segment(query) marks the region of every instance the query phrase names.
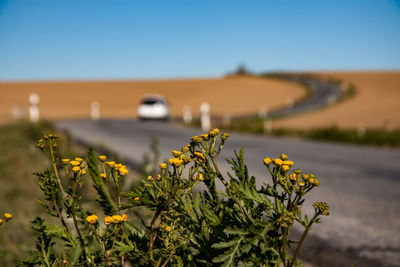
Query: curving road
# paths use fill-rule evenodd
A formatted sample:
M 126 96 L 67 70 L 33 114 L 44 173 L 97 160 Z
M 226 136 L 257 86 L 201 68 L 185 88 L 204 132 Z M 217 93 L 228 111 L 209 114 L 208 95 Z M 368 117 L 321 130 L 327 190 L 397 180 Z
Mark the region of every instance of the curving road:
M 335 83 L 330 82 L 303 75 L 286 74 L 282 74 L 278 76 L 282 79 L 291 81 L 302 84 L 307 87 L 311 91 L 310 96 L 302 101 L 295 103 L 291 106 L 286 107 L 271 111 L 268 116 L 275 117 L 287 116 L 318 109 L 336 102 L 342 97 L 343 92 L 339 86 Z
M 220 160 L 224 173 L 230 169 L 222 158 L 233 156 L 233 151 L 245 147 L 245 158 L 251 174 L 257 177 L 257 182 L 261 184 L 269 179 L 262 162 L 265 156 L 278 157 L 283 151 L 294 161 L 296 166 L 307 172 L 314 172 L 321 181 L 321 186 L 308 197 L 304 207 L 308 212 L 312 211 L 311 205 L 312 201 L 327 201 L 331 208 L 331 216 L 323 219 L 323 223 L 313 227 L 310 238 L 306 242 L 301 253 L 304 259 L 318 266 L 350 266 L 354 263 L 360 266 L 400 266 L 400 150 L 336 144 L 240 134 L 232 134 L 226 145 Z M 155 135 L 159 136 L 161 155 L 163 159 L 170 158 L 170 150 L 182 147 L 191 136 L 199 134 L 200 130 L 192 128 L 185 128 L 161 122 L 141 122 L 133 120 L 108 120 L 92 121 L 82 120 L 80 121 L 67 121 L 57 123 L 57 127 L 83 143 L 94 145 L 106 145 L 127 161 L 135 163 L 140 162 L 144 153 L 148 151 L 151 137 Z

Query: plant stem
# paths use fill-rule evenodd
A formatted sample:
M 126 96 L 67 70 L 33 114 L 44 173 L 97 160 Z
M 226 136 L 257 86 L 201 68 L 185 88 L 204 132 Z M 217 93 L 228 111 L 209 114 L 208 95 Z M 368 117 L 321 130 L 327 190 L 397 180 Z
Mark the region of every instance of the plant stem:
M 308 225 L 305 230 L 300 240 L 298 245 L 297 246 L 295 253 L 289 266 L 290 267 L 292 267 L 297 261 L 297 257 L 299 253 L 301 247 L 304 241 L 306 236 L 311 228 L 311 226 L 315 221 L 319 215 L 319 213 L 316 213 L 309 224 Z
M 64 198 L 65 199 L 67 199 L 67 196 L 63 188 L 58 172 L 56 165 L 54 156 L 54 152 L 51 145 L 49 147 L 50 151 L 51 163 L 54 171 L 55 177 L 56 175 L 57 182 L 59 186 L 61 191 Z

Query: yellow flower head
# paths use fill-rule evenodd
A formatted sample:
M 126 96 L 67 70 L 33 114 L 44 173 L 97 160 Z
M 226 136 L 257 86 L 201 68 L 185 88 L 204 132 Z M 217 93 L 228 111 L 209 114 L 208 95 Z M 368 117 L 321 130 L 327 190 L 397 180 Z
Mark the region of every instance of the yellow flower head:
M 172 149 L 172 154 L 174 157 L 178 157 L 182 155 L 182 152 L 181 151 L 173 150 Z
M 80 167 L 78 166 L 74 166 L 73 168 L 72 166 L 72 170 L 74 173 L 78 173 L 80 171 Z
M 86 174 L 86 170 L 82 170 L 81 173 L 81 175 L 85 175 Z
M 176 158 L 172 159 L 169 159 L 168 162 L 172 165 L 176 167 L 178 167 L 182 165 L 183 161 L 183 160 Z
M 299 169 L 295 169 L 293 172 L 298 175 L 300 175 L 301 174 L 301 170 Z
M 282 165 L 282 169 L 285 173 L 286 172 L 291 168 L 287 165 Z
M 280 159 L 284 161 L 284 160 L 288 160 L 288 156 L 282 153 L 281 155 L 280 153 Z
M 282 160 L 277 158 L 278 159 L 273 159 L 272 161 L 275 166 L 281 166 L 283 162 Z
M 323 202 L 317 202 L 313 204 L 314 208 L 320 213 L 323 215 L 328 216 L 329 214 L 329 205 L 328 207 L 327 203 Z
M 190 148 L 190 144 L 188 144 L 181 149 L 181 150 L 183 153 L 187 153 L 188 152 Z
M 309 174 L 304 174 L 303 173 L 302 178 L 304 181 L 308 181 L 309 177 L 310 179 Z
M 111 168 L 115 165 L 115 161 L 109 161 L 105 162 L 108 167 Z
M 121 217 L 123 222 L 126 222 L 127 220 L 127 214 L 122 214 Z
M 116 163 L 118 164 L 114 164 L 113 169 L 118 169 L 124 166 L 120 163 Z
M 4 222 L 2 221 L 4 220 L 0 219 L 0 225 Z
M 113 217 L 109 216 L 106 216 L 104 219 L 105 226 L 106 225 L 111 225 L 109 224 L 113 223 L 114 219 L 113 221 Z
M 197 179 L 200 181 L 204 181 L 204 177 L 203 174 L 199 173 L 201 174 L 198 174 Z
M 263 163 L 264 161 L 264 165 L 268 166 L 272 163 L 272 159 L 270 157 L 266 157 L 265 159 L 264 157 Z
M 75 166 L 79 166 L 81 163 L 79 161 L 75 160 L 71 160 L 69 163 L 70 165 Z
M 296 182 L 298 177 L 297 176 L 295 173 L 293 173 L 289 175 L 289 179 L 294 182 Z
M 83 159 L 79 157 L 75 157 L 75 161 L 82 162 L 83 160 Z
M 100 155 L 98 156 L 99 160 L 103 162 L 107 160 L 107 157 L 104 155 Z
M 160 163 L 159 166 L 160 169 L 166 169 L 167 168 L 167 164 L 165 163 Z
M 217 136 L 219 133 L 219 129 L 215 128 L 216 129 L 211 130 L 209 133 L 210 136 L 213 137 Z
M 284 165 L 288 165 L 290 167 L 294 165 L 294 162 L 289 160 L 284 160 L 283 163 Z
M 79 166 L 81 167 L 79 168 L 85 168 L 85 164 L 83 163 L 82 162 Z
M 320 184 L 319 180 L 315 178 L 309 178 L 308 182 L 313 185 L 315 186 L 319 186 Z
M 306 184 L 302 181 L 299 181 L 298 184 L 299 187 L 304 187 L 305 185 Z
M 195 150 L 194 154 L 197 159 L 201 161 L 205 161 L 206 158 L 205 157 L 203 153 L 196 151 Z
M 104 173 L 101 173 L 100 176 L 100 177 L 104 179 L 108 176 Z
M 119 172 L 121 176 L 122 174 L 123 176 L 128 174 L 128 171 L 124 165 L 123 167 L 119 168 Z
M 168 233 L 169 232 L 172 230 L 172 227 L 170 226 L 166 226 L 165 229 Z
M 152 176 L 148 176 L 147 178 L 149 181 L 153 181 L 154 180 Z
M 70 159 L 62 159 L 62 164 L 66 165 L 67 164 L 70 162 Z
M 4 213 L 3 215 L 6 221 L 11 220 L 13 218 L 12 214 L 8 213 Z
M 138 196 L 136 197 L 132 200 L 139 201 L 140 199 L 140 197 Z
M 158 181 L 161 180 L 161 175 L 159 173 L 156 177 L 156 178 Z
M 86 221 L 91 224 L 95 224 L 98 220 L 98 217 L 95 215 L 89 215 L 88 217 L 87 215 Z
M 230 134 L 226 133 L 223 133 L 220 138 L 224 141 L 229 138 Z
M 114 223 L 119 223 L 123 221 L 123 218 L 119 215 L 114 215 L 112 216 L 113 222 Z
M 209 139 L 209 134 L 201 134 L 203 135 L 199 135 L 201 136 L 203 140 L 208 141 Z
M 202 137 L 200 136 L 193 136 L 192 138 L 191 136 L 191 141 L 195 143 L 201 143 L 202 141 Z

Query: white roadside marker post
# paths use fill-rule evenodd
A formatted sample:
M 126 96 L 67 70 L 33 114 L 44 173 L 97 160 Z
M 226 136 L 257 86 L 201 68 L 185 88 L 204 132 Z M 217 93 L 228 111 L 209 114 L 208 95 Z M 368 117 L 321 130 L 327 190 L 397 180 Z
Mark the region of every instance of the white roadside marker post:
M 206 102 L 202 102 L 200 106 L 201 118 L 201 127 L 203 131 L 209 131 L 211 128 L 210 109 L 210 105 Z
M 96 101 L 92 101 L 90 107 L 90 115 L 92 120 L 96 121 L 100 119 L 100 103 Z
M 183 112 L 183 116 L 182 118 L 184 123 L 186 124 L 190 124 L 192 121 L 192 111 L 191 107 L 186 105 L 187 106 L 184 106 L 182 110 Z
M 230 114 L 224 114 L 222 118 L 222 122 L 223 126 L 229 126 L 231 125 L 231 121 L 232 119 Z
M 39 114 L 40 116 L 38 104 L 39 104 L 39 96 L 35 93 L 31 93 L 29 96 L 29 104 L 30 102 L 29 111 L 29 118 L 32 123 L 37 123 L 39 120 Z

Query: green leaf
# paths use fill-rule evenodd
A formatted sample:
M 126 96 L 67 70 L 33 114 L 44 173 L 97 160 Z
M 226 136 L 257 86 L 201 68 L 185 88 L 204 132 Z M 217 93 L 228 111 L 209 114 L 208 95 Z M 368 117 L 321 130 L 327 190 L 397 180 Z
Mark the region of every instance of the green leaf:
M 224 229 L 224 231 L 226 234 L 236 235 L 240 235 L 240 236 L 249 234 L 249 231 L 246 231 L 242 229 L 236 228 L 228 228 Z
M 97 159 L 92 148 L 89 148 L 88 156 L 87 159 L 87 163 L 90 175 L 94 184 L 95 185 L 93 185 L 97 192 L 100 198 L 96 201 L 99 203 L 103 210 L 106 215 L 113 215 L 115 208 L 114 204 L 104 184 L 99 172 L 98 167 Z

